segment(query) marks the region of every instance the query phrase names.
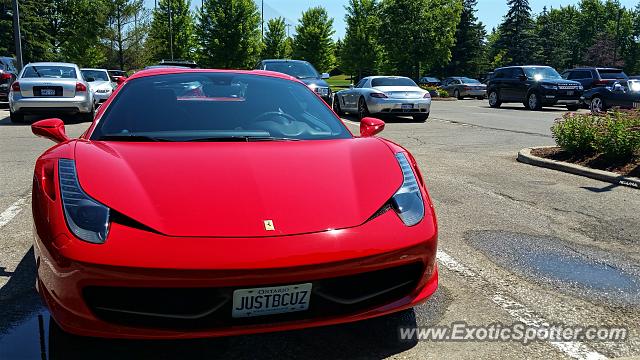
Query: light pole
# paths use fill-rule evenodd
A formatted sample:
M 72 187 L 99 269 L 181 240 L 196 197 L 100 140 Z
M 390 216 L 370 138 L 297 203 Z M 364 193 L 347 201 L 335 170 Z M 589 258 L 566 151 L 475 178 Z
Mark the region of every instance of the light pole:
M 174 58 L 173 41 L 173 36 L 172 17 L 172 0 L 169 0 L 169 24 L 170 44 L 170 53 L 171 59 L 173 62 Z
M 19 17 L 19 9 L 18 0 L 12 0 L 13 10 L 13 25 L 15 45 L 15 53 L 16 57 L 17 67 L 19 71 L 22 69 L 23 65 L 22 49 L 21 40 L 21 35 Z
M 262 38 L 264 41 L 264 0 L 262 0 L 261 3 L 261 28 Z

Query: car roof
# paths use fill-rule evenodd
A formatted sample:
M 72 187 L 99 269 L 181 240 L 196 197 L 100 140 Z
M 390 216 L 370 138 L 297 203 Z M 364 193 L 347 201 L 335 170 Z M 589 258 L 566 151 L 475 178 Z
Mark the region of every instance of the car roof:
M 78 66 L 77 65 L 73 63 L 59 62 L 33 62 L 35 63 L 30 63 L 25 66 L 63 66 L 74 67 L 78 68 Z
M 93 68 L 83 68 L 79 69 L 82 71 L 86 70 L 95 71 L 102 71 L 109 72 L 105 69 Z
M 497 68 L 496 70 L 506 69 L 515 68 L 530 68 L 541 67 L 552 68 L 551 66 L 545 65 L 521 65 L 523 66 L 517 65 L 513 65 L 515 66 L 508 66 Z
M 304 60 L 290 59 L 266 59 L 261 61 L 262 63 L 273 62 L 292 62 L 305 63 L 309 63 L 309 62 Z
M 570 70 L 602 70 L 619 71 L 623 71 L 623 70 L 619 68 L 605 67 L 575 67 L 577 68 L 569 69 Z
M 161 67 L 157 68 L 154 68 L 142 70 L 137 72 L 127 79 L 127 81 L 133 80 L 139 78 L 170 74 L 206 73 L 218 73 L 241 74 L 263 76 L 265 76 L 284 79 L 302 83 L 302 82 L 295 78 L 286 74 L 277 72 L 262 70 L 245 70 L 213 69 L 197 69 L 173 67 Z
M 408 79 L 408 77 L 402 76 L 371 76 L 367 78 L 370 78 L 371 80 L 375 79 L 386 78 L 399 78 Z

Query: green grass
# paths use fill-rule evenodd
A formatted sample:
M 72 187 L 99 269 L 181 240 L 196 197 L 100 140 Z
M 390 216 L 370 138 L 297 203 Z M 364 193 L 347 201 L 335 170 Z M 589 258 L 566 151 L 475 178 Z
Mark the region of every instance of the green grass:
M 328 79 L 327 81 L 330 86 L 334 92 L 337 91 L 341 90 L 347 87 L 352 83 L 349 75 L 337 75 L 339 76 L 334 76 Z

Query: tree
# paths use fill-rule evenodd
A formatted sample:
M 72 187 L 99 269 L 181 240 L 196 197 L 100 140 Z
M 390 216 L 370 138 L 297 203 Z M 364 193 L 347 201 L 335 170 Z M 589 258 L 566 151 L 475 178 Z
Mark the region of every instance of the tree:
M 204 5 L 199 13 L 198 19 L 197 36 L 199 44 L 198 58 L 202 65 L 213 67 L 228 68 L 249 68 L 255 65 L 261 52 L 260 31 L 260 14 L 253 0 L 205 0 Z
M 193 36 L 194 20 L 190 10 L 190 0 L 159 0 L 157 8 L 152 11 L 153 16 L 146 45 L 151 58 L 157 61 L 163 59 L 182 59 L 189 60 L 192 58 L 194 50 L 194 40 Z
M 329 17 L 327 11 L 322 7 L 313 7 L 302 13 L 302 16 L 296 28 L 296 33 L 293 43 L 293 51 L 294 57 L 308 61 L 314 65 L 316 69 L 322 72 L 329 72 L 333 67 L 335 62 L 334 51 L 334 44 L 332 38 L 334 33 L 333 26 L 333 19 Z
M 23 58 L 23 62 L 26 64 L 30 62 L 41 61 L 55 60 L 52 48 L 52 43 L 53 39 L 48 27 L 46 16 L 55 6 L 55 1 L 51 0 L 40 1 L 36 0 L 20 0 L 20 12 Z M 7 49 L 10 53 L 15 54 L 15 42 L 13 34 L 12 21 L 9 19 L 7 23 L 10 33 L 7 37 Z M 5 37 L 3 36 L 3 44 Z M 8 5 L 11 5 L 9 0 Z
M 262 56 L 263 59 L 279 59 L 286 58 L 288 52 L 287 46 L 286 23 L 284 18 L 280 17 L 278 18 L 270 19 L 267 24 L 267 29 L 263 40 L 264 46 Z
M 381 24 L 379 33 L 380 41 L 385 50 L 385 58 L 389 60 L 384 66 L 385 72 L 391 72 L 416 78 L 421 74 L 423 69 L 429 69 L 447 64 L 452 56 L 450 50 L 454 43 L 455 33 L 462 9 L 461 1 L 457 0 L 385 0 L 382 4 L 381 17 Z
M 499 27 L 500 37 L 496 43 L 497 48 L 505 51 L 506 57 L 510 60 L 508 65 L 521 65 L 536 62 L 539 51 L 534 30 L 534 22 L 531 15 L 531 10 L 528 0 L 508 0 L 509 10 Z
M 587 51 L 584 58 L 585 62 L 593 66 L 608 67 L 610 66 L 623 67 L 625 62 L 615 55 L 615 45 L 616 47 L 615 39 L 605 32 L 603 32 L 597 35 L 594 43 Z
M 485 63 L 484 59 L 486 31 L 484 25 L 479 21 L 475 14 L 476 10 L 477 0 L 464 0 L 459 24 L 456 31 L 455 41 L 455 45 L 452 50 L 452 59 L 446 70 L 448 75 L 462 75 L 475 76 L 479 75 Z
M 581 63 L 583 57 L 580 49 L 579 38 L 575 35 L 579 33 L 579 26 L 578 21 L 580 14 L 578 10 L 573 6 L 567 6 L 557 9 L 545 10 L 536 18 L 536 32 L 539 43 L 540 57 L 541 63 L 548 65 L 560 70 L 570 68 Z
M 382 55 L 382 47 L 378 40 L 378 36 L 380 25 L 380 19 L 379 17 L 380 7 L 377 0 L 350 0 L 348 4 L 345 8 L 347 13 L 345 17 L 346 26 L 346 33 L 339 56 L 341 61 L 341 70 L 349 74 L 354 75 L 359 79 L 363 77 L 377 73 L 380 67 Z
M 106 39 L 110 44 L 109 49 L 110 55 L 109 62 L 117 64 L 120 69 L 136 67 L 133 63 L 140 65 L 145 62 L 140 59 L 143 55 L 140 45 L 145 36 L 147 24 L 147 13 L 144 8 L 143 0 L 112 0 L 109 5 L 108 12 L 110 15 L 108 20 L 109 26 L 108 38 Z

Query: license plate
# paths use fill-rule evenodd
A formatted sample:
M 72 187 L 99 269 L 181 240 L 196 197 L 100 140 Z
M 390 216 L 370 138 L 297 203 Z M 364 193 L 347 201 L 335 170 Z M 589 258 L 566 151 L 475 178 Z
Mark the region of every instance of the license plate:
M 233 292 L 233 299 L 232 318 L 240 318 L 260 316 L 292 312 L 304 311 L 308 309 L 312 286 L 311 282 L 303 284 L 245 289 L 238 289 Z
M 413 109 L 414 105 L 412 104 L 402 104 L 400 108 L 404 110 Z
M 567 95 L 570 96 L 574 95 L 574 91 L 567 91 Z
M 42 96 L 54 96 L 56 95 L 56 91 L 53 89 L 41 89 L 40 93 L 41 93 Z

